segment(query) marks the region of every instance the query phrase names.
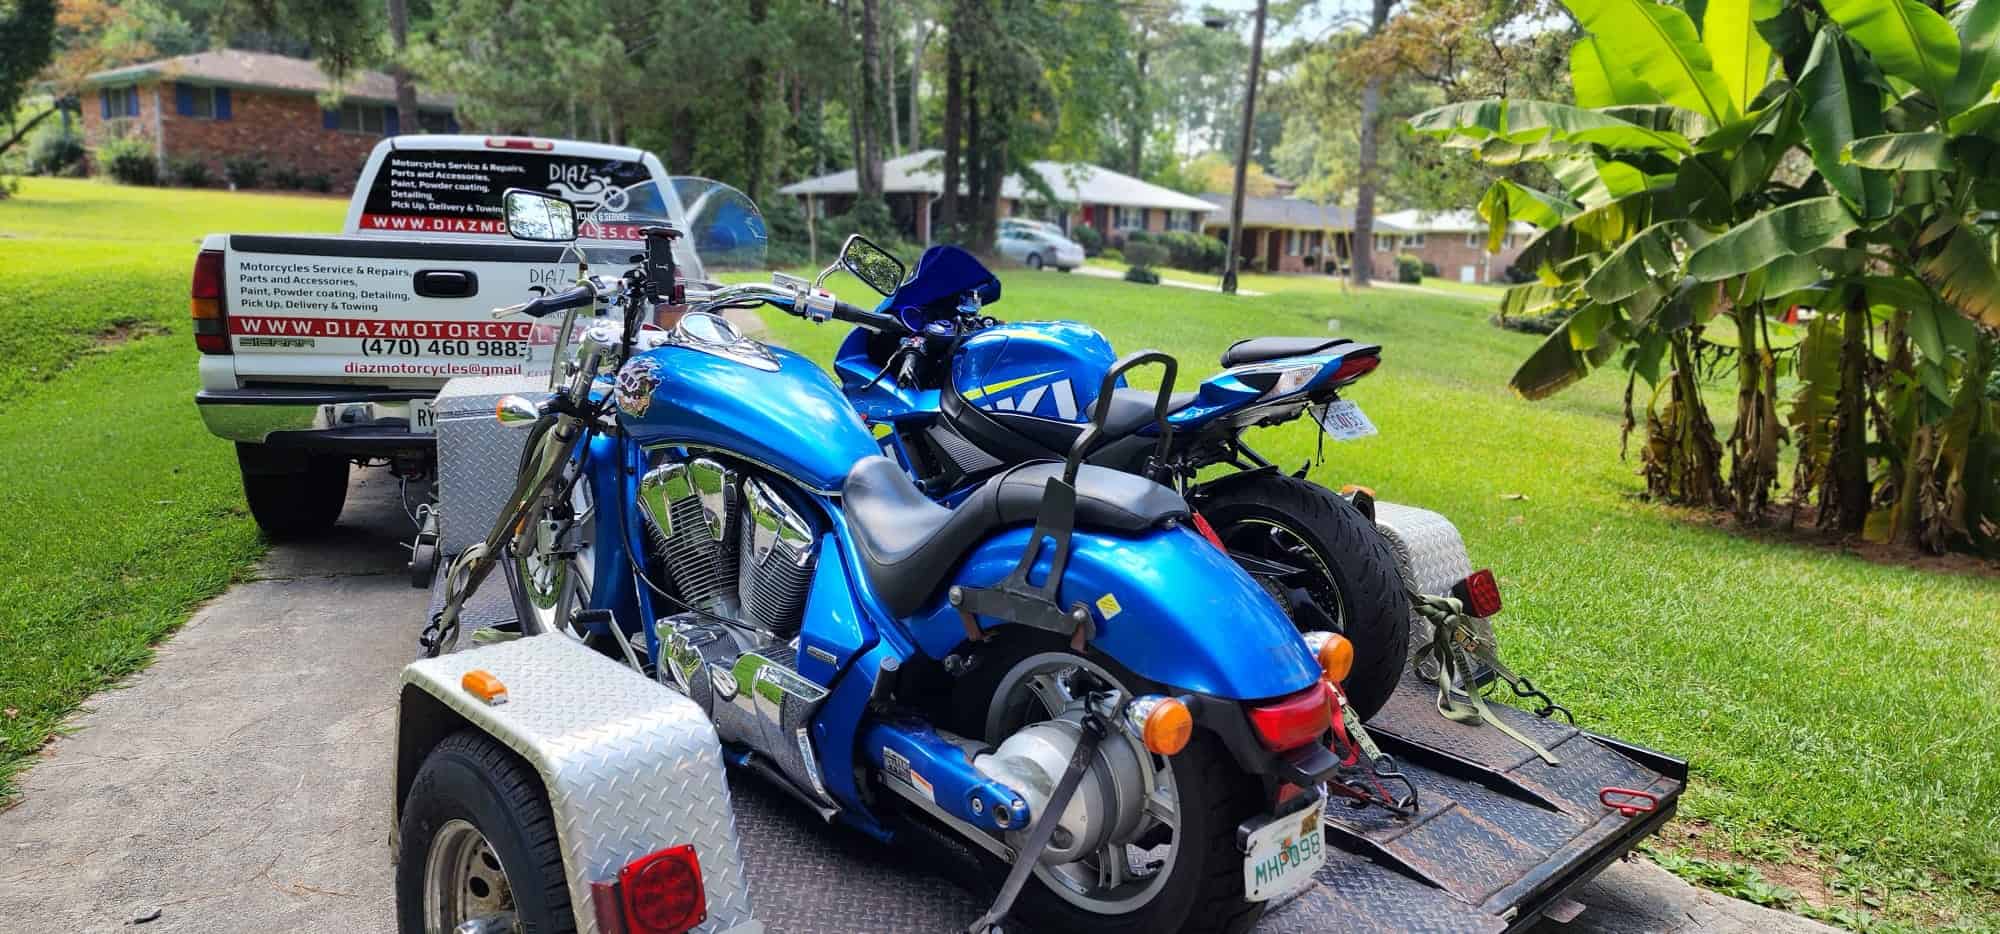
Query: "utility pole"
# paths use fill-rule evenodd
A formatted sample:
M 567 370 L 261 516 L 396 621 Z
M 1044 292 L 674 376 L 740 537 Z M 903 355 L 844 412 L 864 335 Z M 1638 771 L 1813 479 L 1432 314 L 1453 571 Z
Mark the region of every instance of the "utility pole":
M 1261 71 L 1261 54 L 1265 28 L 1267 0 L 1257 0 L 1248 75 L 1244 100 L 1239 152 L 1235 168 L 1229 243 L 1221 289 L 1224 294 L 1237 293 L 1238 266 L 1240 258 L 1247 167 L 1252 142 L 1256 95 Z

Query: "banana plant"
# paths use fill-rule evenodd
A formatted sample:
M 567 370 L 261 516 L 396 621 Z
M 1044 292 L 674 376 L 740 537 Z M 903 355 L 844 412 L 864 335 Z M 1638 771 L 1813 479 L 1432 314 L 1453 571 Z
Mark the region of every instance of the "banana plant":
M 1764 517 L 1786 442 L 1798 449 L 1792 503 L 1816 503 L 1820 523 L 1935 549 L 1950 544 L 2000 551 L 2000 477 L 1994 472 L 1995 402 L 1986 396 L 2000 317 L 2000 0 L 1711 0 L 1682 7 L 1641 0 L 1562 0 L 1586 33 L 1570 50 L 1576 105 L 1514 99 L 1459 103 L 1418 114 L 1411 128 L 1484 162 L 1545 164 L 1557 185 L 1545 191 L 1498 181 L 1478 205 L 1496 250 L 1509 224 L 1521 220 L 1541 230 L 1518 259 L 1539 281 L 1511 290 L 1501 308 L 1568 311 L 1569 317 L 1519 367 L 1510 385 L 1525 398 L 1544 398 L 1615 362 L 1627 372 L 1627 427 L 1638 382 L 1651 386 L 1642 456 L 1649 492 L 1674 503 L 1729 506 L 1753 522 Z M 1705 375 L 1733 366 L 1737 392 L 1728 481 L 1722 481 L 1722 449 L 1701 392 Z M 1780 377 L 1799 386 L 1789 398 L 1779 398 Z

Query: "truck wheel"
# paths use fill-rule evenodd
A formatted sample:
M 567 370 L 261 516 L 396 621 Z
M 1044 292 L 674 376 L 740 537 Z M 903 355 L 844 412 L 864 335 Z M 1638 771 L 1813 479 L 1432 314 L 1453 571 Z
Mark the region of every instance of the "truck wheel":
M 403 805 L 396 873 L 397 913 L 402 934 L 452 931 L 469 922 L 486 921 L 480 928 L 572 934 L 577 930 L 555 826 L 538 777 L 516 755 L 486 734 L 465 729 L 446 738 L 426 758 Z
M 349 461 L 342 455 L 238 443 L 237 452 L 245 496 L 254 519 L 269 538 L 281 540 L 305 539 L 322 533 L 332 527 L 343 509 L 348 483 Z
M 1393 693 L 1407 658 L 1411 607 L 1391 546 L 1375 526 L 1348 501 L 1325 487 L 1284 475 L 1272 474 L 1221 483 L 1212 495 L 1198 496 L 1200 511 L 1233 554 L 1242 554 L 1305 569 L 1304 594 L 1353 645 L 1355 652 L 1353 667 L 1341 686 L 1363 720 L 1373 716 Z M 1302 628 L 1325 628 L 1328 621 L 1303 618 L 1299 608 L 1289 599 L 1281 600 Z

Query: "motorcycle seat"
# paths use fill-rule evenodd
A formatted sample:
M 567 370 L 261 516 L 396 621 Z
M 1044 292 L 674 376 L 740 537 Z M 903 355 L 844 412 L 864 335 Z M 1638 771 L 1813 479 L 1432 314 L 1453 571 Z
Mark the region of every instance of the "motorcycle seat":
M 896 463 L 879 455 L 860 459 L 846 476 L 841 494 L 845 514 L 874 591 L 892 613 L 903 617 L 917 612 L 970 550 L 1000 528 L 1035 523 L 1049 478 L 1061 476 L 1061 463 L 1039 462 L 1017 466 L 987 480 L 954 509 L 931 502 Z M 1139 476 L 1086 465 L 1077 476 L 1076 528 L 1135 533 L 1189 515 L 1189 507 L 1177 492 Z
M 1318 353 L 1342 344 L 1353 343 L 1349 338 L 1298 337 L 1260 337 L 1240 340 L 1234 343 L 1221 354 L 1220 362 L 1223 367 L 1232 367 L 1274 359 Z

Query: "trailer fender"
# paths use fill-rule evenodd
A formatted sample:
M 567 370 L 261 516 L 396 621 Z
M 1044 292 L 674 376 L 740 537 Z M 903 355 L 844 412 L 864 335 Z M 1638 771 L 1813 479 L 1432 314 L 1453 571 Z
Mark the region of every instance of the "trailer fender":
M 673 845 L 694 844 L 700 863 L 709 919 L 696 930 L 721 934 L 759 934 L 763 926 L 754 919 L 719 742 L 711 725 L 695 702 L 558 633 L 510 641 L 414 662 L 403 669 L 398 707 L 392 829 L 400 823 L 402 806 L 419 767 L 437 742 L 463 728 L 479 729 L 517 753 L 540 778 L 555 821 L 579 933 L 602 932 L 594 907 L 592 883 L 612 881 L 629 861 Z M 466 673 L 487 671 L 505 686 L 505 702 L 490 705 L 461 686 Z

